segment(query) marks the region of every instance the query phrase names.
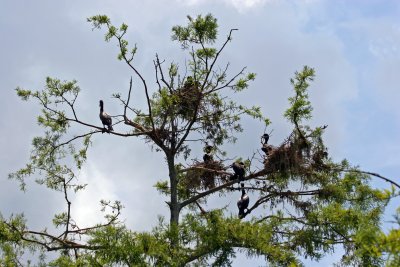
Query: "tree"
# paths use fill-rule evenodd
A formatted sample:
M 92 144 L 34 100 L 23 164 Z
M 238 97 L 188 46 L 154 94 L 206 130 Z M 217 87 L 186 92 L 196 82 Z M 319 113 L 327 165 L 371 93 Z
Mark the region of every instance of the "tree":
M 9 176 L 20 182 L 21 190 L 25 189 L 25 179 L 34 174 L 42 177 L 37 182 L 62 193 L 66 204 L 65 212 L 54 216 L 53 223 L 59 229 L 58 233 L 29 230 L 23 215 L 1 218 L 0 231 L 2 265 L 18 265 L 25 250 L 30 249 L 44 253 L 48 251 L 59 251 L 58 257 L 50 262 L 49 266 L 108 266 L 112 265 L 141 266 L 148 265 L 167 266 L 202 265 L 229 266 L 237 251 L 246 252 L 248 256 L 262 255 L 272 266 L 301 266 L 300 256 L 318 259 L 341 244 L 346 251 L 342 263 L 369 266 L 380 265 L 385 258 L 382 253 L 391 253 L 387 258 L 398 263 L 398 244 L 391 247 L 392 242 L 398 241 L 398 231 L 394 230 L 386 236 L 380 229 L 380 220 L 387 202 L 397 194 L 396 183 L 378 174 L 364 172 L 344 161 L 337 163 L 330 158 L 323 141 L 324 126 L 313 128 L 305 123 L 311 118 L 312 107 L 308 97 L 309 82 L 314 78 L 314 70 L 306 66 L 291 79 L 295 95 L 289 98 L 289 107 L 283 116 L 293 124 L 292 133 L 277 146 L 269 145 L 265 136 L 261 149 L 248 159 L 240 158 L 235 161 L 244 161 L 245 175 L 231 173 L 230 167 L 233 162 L 223 150 L 226 142 L 236 142 L 236 133 L 243 131 L 240 122 L 244 115 L 260 120 L 268 126 L 271 121 L 262 115 L 260 107 L 244 107 L 230 99 L 230 94 L 243 92 L 255 78 L 255 73 L 246 73 L 246 68 L 229 77 L 229 64 L 221 68 L 218 64 L 221 54 L 232 39 L 235 29 L 230 30 L 220 47 L 216 47 L 218 23 L 211 14 L 205 16 L 189 17 L 187 26 L 175 26 L 172 30 L 172 40 L 178 42 L 189 58 L 182 71 L 176 63 L 167 64 L 156 55 L 154 62 L 156 91 L 152 89 L 133 62 L 137 47 L 130 48 L 125 36 L 128 26 L 123 24 L 117 29 L 106 15 L 94 16 L 88 19 L 95 29 L 106 28 L 105 41 L 115 40 L 119 46 L 118 59 L 125 62 L 139 80 L 144 91 L 147 110 L 143 111 L 131 105 L 132 76 L 126 98 L 119 93 L 112 96 L 123 105 L 121 114 L 114 116 L 114 131 L 97 126 L 97 123 L 82 121 L 75 107 L 80 91 L 76 81 L 64 81 L 47 77 L 45 88 L 39 92 L 17 88 L 17 94 L 24 100 L 36 99 L 43 110 L 37 121 L 45 130 L 43 136 L 34 138 L 31 158 L 25 167 Z M 159 181 L 156 186 L 160 193 L 167 195 L 170 214 L 169 223 L 160 218 L 158 226 L 149 232 L 136 232 L 129 229 L 119 220 L 123 204 L 118 202 L 101 201 L 107 222 L 82 229 L 74 222 L 69 194 L 84 190 L 85 185 L 77 183 L 76 171 L 82 168 L 93 136 L 100 133 L 111 135 L 116 138 L 123 137 L 141 138 L 154 149 L 164 154 L 169 175 L 168 179 Z M 250 205 L 241 210 L 240 216 L 231 216 L 226 209 L 207 210 L 207 197 L 217 193 L 222 197 L 240 190 L 252 193 Z M 207 157 L 193 162 L 187 160 L 192 156 L 191 145 L 197 142 L 204 145 Z M 372 175 L 392 183 L 391 191 L 374 189 L 368 183 Z M 71 133 L 78 126 L 84 127 L 85 131 L 77 136 Z M 253 215 L 256 208 L 262 215 Z

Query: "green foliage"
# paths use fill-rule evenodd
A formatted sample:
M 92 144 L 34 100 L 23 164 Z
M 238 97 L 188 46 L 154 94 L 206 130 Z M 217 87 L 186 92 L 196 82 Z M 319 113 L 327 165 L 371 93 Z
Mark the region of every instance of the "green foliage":
M 9 219 L 5 219 L 0 212 L 0 266 L 12 267 L 13 266 L 20 266 L 23 262 L 22 257 L 26 249 L 27 250 L 36 251 L 35 245 L 21 239 L 20 231 L 24 230 L 26 227 L 26 220 L 22 214 L 18 215 L 12 215 Z M 24 263 L 24 266 L 31 266 L 29 260 Z
M 53 219 L 53 223 L 58 229 L 58 227 L 66 225 L 68 222 L 68 216 L 66 212 L 62 212 L 64 213 L 56 214 Z
M 210 14 L 208 14 L 204 17 L 199 15 L 195 19 L 190 16 L 187 16 L 189 22 L 187 26 L 174 26 L 172 29 L 173 34 L 172 36 L 172 40 L 176 40 L 181 43 L 183 48 L 188 48 L 190 43 L 195 43 L 204 45 L 207 44 L 212 44 L 216 41 L 218 29 L 217 19 Z M 203 48 L 203 53 L 209 53 L 214 54 L 209 50 Z
M 205 48 L 203 49 L 198 49 L 196 52 L 196 56 L 199 58 L 214 58 L 216 56 L 217 50 L 214 48 Z
M 391 228 L 388 233 L 384 233 L 378 226 L 373 227 L 365 225 L 356 236 L 356 245 L 358 246 L 357 255 L 360 258 L 364 260 L 369 258 L 373 256 L 375 260 L 373 261 L 365 261 L 370 266 L 382 266 L 382 265 L 390 267 L 399 266 L 400 262 L 400 221 L 399 219 L 400 209 L 398 209 L 397 214 L 394 216 L 395 220 L 393 223 L 396 224 L 397 228 Z
M 314 69 L 304 66 L 303 71 L 295 73 L 295 78 L 290 80 L 293 86 L 294 86 L 295 96 L 289 98 L 289 102 L 291 106 L 289 109 L 287 109 L 284 115 L 289 121 L 293 123 L 297 123 L 304 119 L 310 119 L 311 117 L 312 107 L 310 102 L 308 99 L 308 94 L 307 90 L 309 85 L 308 81 L 312 81 L 315 76 Z
M 51 189 L 60 190 L 73 179 L 75 175 L 72 168 L 61 162 L 67 155 L 71 155 L 75 162 L 78 169 L 82 168 L 82 164 L 86 159 L 86 153 L 90 143 L 91 133 L 85 135 L 83 139 L 83 145 L 81 149 L 77 150 L 71 141 L 64 142 L 63 138 L 70 126 L 71 121 L 77 121 L 77 117 L 73 106 L 80 91 L 76 81 L 66 82 L 62 82 L 58 79 L 47 77 L 44 90 L 35 92 L 18 88 L 16 90 L 18 95 L 24 100 L 31 98 L 36 99 L 42 107 L 42 114 L 37 117 L 39 125 L 46 129 L 44 137 L 35 137 L 32 142 L 33 147 L 30 162 L 25 167 L 14 173 L 9 175 L 9 179 L 14 179 L 20 182 L 21 189 L 25 191 L 25 178 L 35 173 L 44 176 L 35 180 L 40 184 L 44 184 Z M 69 187 L 79 190 L 83 189 L 85 185 L 69 185 Z M 72 112 L 72 118 L 68 117 Z M 68 109 L 59 108 L 64 106 Z M 69 108 L 70 112 L 67 112 Z
M 87 21 L 92 23 L 94 29 L 99 29 L 103 26 L 105 26 L 109 29 L 105 35 L 105 39 L 108 43 L 114 37 L 118 39 L 120 48 L 120 52 L 118 55 L 118 60 L 127 60 L 131 62 L 133 58 L 137 51 L 137 47 L 136 45 L 132 48 L 130 52 L 129 51 L 130 59 L 127 59 L 128 52 L 128 48 L 129 44 L 127 40 L 123 39 L 123 37 L 126 33 L 128 29 L 128 25 L 124 24 L 124 23 L 118 28 L 111 24 L 110 19 L 105 15 L 98 15 L 90 17 Z
M 168 184 L 168 181 L 160 181 L 156 183 L 154 187 L 161 193 L 165 195 L 169 195 L 170 193 L 170 188 Z
M 182 221 L 178 229 L 169 228 L 161 219 L 158 226 L 149 233 L 136 233 L 120 226 L 112 226 L 90 232 L 89 244 L 101 248 L 94 251 L 88 251 L 80 256 L 77 261 L 72 261 L 70 257 L 61 256 L 50 264 L 50 266 L 79 266 L 79 264 L 88 264 L 92 266 L 106 266 L 119 264 L 130 266 L 182 266 L 189 263 L 199 266 L 206 265 L 208 260 L 215 257 L 214 266 L 227 266 L 232 256 L 236 254 L 235 247 L 242 251 L 246 252 L 248 256 L 265 255 L 271 262 L 272 266 L 299 266 L 299 262 L 295 258 L 293 253 L 275 242 L 272 237 L 273 228 L 263 223 L 243 222 L 238 219 L 230 218 L 226 219 L 221 211 L 214 211 L 204 216 L 187 215 Z M 166 241 L 172 238 L 174 230 L 179 232 L 179 245 L 175 247 L 170 247 Z
M 20 183 L 21 189 L 25 190 L 27 176 L 36 175 L 38 183 L 60 192 L 66 203 L 65 210 L 54 215 L 53 223 L 59 232 L 52 234 L 48 230 L 30 231 L 22 215 L 6 219 L 0 217 L 0 266 L 16 266 L 26 249 L 39 253 L 45 250 L 58 252 L 57 257 L 46 264 L 42 256 L 39 265 L 60 266 L 230 266 L 238 251 L 249 257 L 262 256 L 270 266 L 302 266 L 299 256 L 318 260 L 341 244 L 345 251 L 342 264 L 361 266 L 381 266 L 386 258 L 386 266 L 399 266 L 400 234 L 399 229 L 392 229 L 387 233 L 382 232 L 380 222 L 387 203 L 399 193 L 394 188 L 381 190 L 369 186 L 370 175 L 344 161 L 337 163 L 331 159 L 323 141 L 325 126 L 313 128 L 303 123 L 312 117 L 312 107 L 308 97 L 309 82 L 314 79 L 314 70 L 306 66 L 291 79 L 295 95 L 289 98 L 289 106 L 284 115 L 294 126 L 291 134 L 278 146 L 263 144 L 260 163 L 255 162 L 255 156 L 244 161 L 247 174 L 243 182 L 251 198 L 251 204 L 241 218 L 225 209 L 207 210 L 207 199 L 212 194 L 217 193 L 222 197 L 239 190 L 229 178 L 232 174 L 229 169 L 232 160 L 223 150 L 225 142 L 235 142 L 237 133 L 243 131 L 241 119 L 245 115 L 269 125 L 271 121 L 263 115 L 259 106 L 247 107 L 230 100 L 230 93 L 242 93 L 257 76 L 253 73 L 244 73 L 245 68 L 229 78 L 229 63 L 223 68 L 217 67 L 220 54 L 232 39 L 233 28 L 220 47 L 214 46 L 217 40 L 218 26 L 216 19 L 210 14 L 193 18 L 188 15 L 188 25 L 172 27 L 172 39 L 179 42 L 188 57 L 183 73 L 175 62 L 164 65 L 157 55 L 154 61 L 156 84 L 150 86 L 132 63 L 137 47 L 130 48 L 126 38 L 128 25 L 114 26 L 106 15 L 97 15 L 88 19 L 95 29 L 106 28 L 105 41 L 117 40 L 119 47 L 118 59 L 124 61 L 140 79 L 146 96 L 147 110 L 143 111 L 135 108 L 129 103 L 132 86 L 131 82 L 127 100 L 120 93 L 112 96 L 123 104 L 122 121 L 128 129 L 124 132 L 120 123 L 109 136 L 141 137 L 155 149 L 164 152 L 170 179 L 157 182 L 155 186 L 160 193 L 171 198 L 166 202 L 171 212 L 170 222 L 166 222 L 160 217 L 158 225 L 148 232 L 136 232 L 129 229 L 119 219 L 123 205 L 118 201 L 100 200 L 101 210 L 104 214 L 105 222 L 84 228 L 78 226 L 72 217 L 70 194 L 84 189 L 86 185 L 77 183 L 77 174 L 87 159 L 92 135 L 105 132 L 103 128 L 81 120 L 75 109 L 75 102 L 80 92 L 77 82 L 47 78 L 45 88 L 39 92 L 17 88 L 17 95 L 24 101 L 36 99 L 43 110 L 36 120 L 45 131 L 43 135 L 33 139 L 31 157 L 26 166 L 8 176 Z M 191 142 L 198 142 L 201 146 L 212 145 L 210 160 L 187 162 L 192 153 Z M 70 135 L 74 126 L 86 127 L 87 131 L 79 135 Z M 211 182 L 200 188 L 206 176 Z M 239 162 L 246 158 L 241 155 L 234 155 Z M 262 130 L 258 130 L 247 133 L 257 136 Z M 258 208 L 260 212 L 255 215 L 251 212 Z
M 236 83 L 234 87 L 233 85 L 233 90 L 237 92 L 239 92 L 247 88 L 248 88 L 249 85 L 248 82 L 251 81 L 255 80 L 256 74 L 254 73 L 250 73 L 246 76 L 244 77 L 239 79 Z

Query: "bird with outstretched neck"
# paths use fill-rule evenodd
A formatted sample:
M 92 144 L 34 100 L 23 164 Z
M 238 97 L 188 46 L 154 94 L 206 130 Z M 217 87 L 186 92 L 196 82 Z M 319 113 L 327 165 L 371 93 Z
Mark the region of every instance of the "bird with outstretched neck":
M 104 105 L 103 100 L 100 100 L 100 112 L 99 116 L 104 128 L 103 132 L 104 134 L 104 130 L 108 131 L 107 132 L 113 131 L 112 123 L 112 119 L 111 116 L 104 111 Z M 106 126 L 107 126 L 107 130 L 106 130 Z
M 204 148 L 205 154 L 203 155 L 203 159 L 204 163 L 208 164 L 209 163 L 213 162 L 213 160 L 212 151 L 213 147 L 208 145 Z
M 249 197 L 246 193 L 244 189 L 244 185 L 243 183 L 241 184 L 242 190 L 242 194 L 240 199 L 238 200 L 237 204 L 239 211 L 239 215 L 238 213 L 239 218 L 243 218 L 245 215 L 245 211 L 248 207 L 249 203 Z
M 235 162 L 231 165 L 231 169 L 232 167 L 234 171 L 234 175 L 232 177 L 231 175 L 231 180 L 234 180 L 239 179 L 238 183 L 239 182 L 244 181 L 245 171 L 245 164 L 242 162 Z

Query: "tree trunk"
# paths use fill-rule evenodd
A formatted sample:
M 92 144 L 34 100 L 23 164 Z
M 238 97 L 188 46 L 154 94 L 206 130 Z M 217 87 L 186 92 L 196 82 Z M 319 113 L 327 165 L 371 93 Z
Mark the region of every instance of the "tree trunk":
M 173 224 L 178 225 L 179 223 L 180 204 L 178 202 L 178 193 L 177 186 L 178 182 L 177 179 L 177 175 L 174 162 L 174 156 L 167 156 L 168 165 L 169 171 L 169 175 L 171 188 L 170 211 L 171 211 L 170 216 L 170 222 L 171 226 Z
M 171 189 L 170 202 L 170 224 L 171 238 L 170 242 L 172 247 L 178 247 L 179 243 L 179 232 L 178 228 L 179 220 L 180 207 L 180 203 L 178 203 L 178 194 L 177 185 L 178 183 L 177 179 L 177 175 L 174 162 L 174 156 L 168 155 L 167 158 L 169 173 Z

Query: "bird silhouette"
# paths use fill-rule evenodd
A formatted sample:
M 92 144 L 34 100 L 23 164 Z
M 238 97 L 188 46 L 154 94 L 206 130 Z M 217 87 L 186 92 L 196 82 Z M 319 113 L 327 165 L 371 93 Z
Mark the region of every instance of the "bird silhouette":
M 212 151 L 213 147 L 208 145 L 204 148 L 205 153 L 206 152 L 203 156 L 203 162 L 207 164 L 212 162 L 213 160 Z
M 243 187 L 245 186 L 242 183 L 242 194 L 240 199 L 238 200 L 237 204 L 239 211 L 239 215 L 238 213 L 239 218 L 243 218 L 245 215 L 245 211 L 248 207 L 249 203 L 249 197 L 246 193 Z
M 245 166 L 243 162 L 234 162 L 231 166 L 233 169 L 235 174 L 231 177 L 231 180 L 235 180 L 239 178 L 239 181 L 244 181 L 245 170 Z
M 112 119 L 111 116 L 104 111 L 104 105 L 103 100 L 100 100 L 100 112 L 99 116 L 104 128 L 105 128 L 106 125 L 108 129 L 108 131 L 113 131 L 112 123 Z

